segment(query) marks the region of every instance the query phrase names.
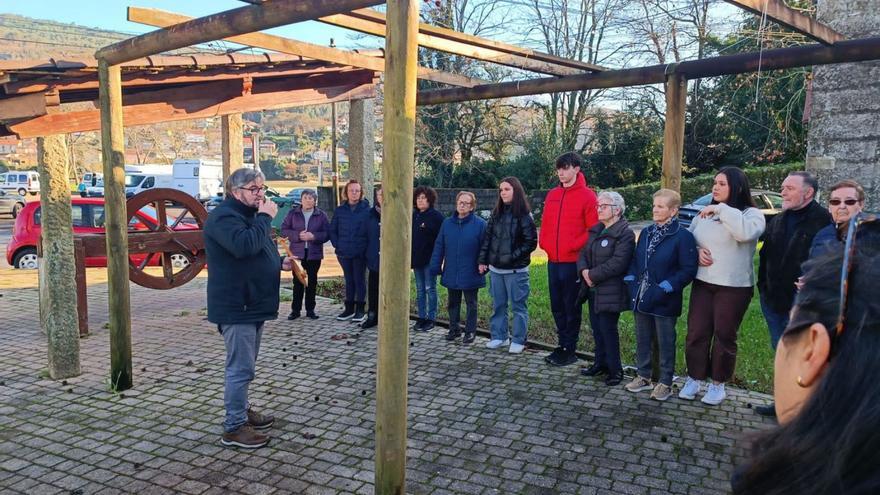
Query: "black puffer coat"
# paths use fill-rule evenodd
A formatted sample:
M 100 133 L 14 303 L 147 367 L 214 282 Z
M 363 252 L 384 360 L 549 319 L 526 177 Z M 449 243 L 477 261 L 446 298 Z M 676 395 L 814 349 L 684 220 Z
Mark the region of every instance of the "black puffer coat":
M 588 268 L 590 278 L 594 285 L 590 294 L 590 302 L 593 312 L 610 312 L 617 313 L 630 309 L 629 289 L 623 279 L 629 268 L 635 248 L 635 237 L 626 220 L 622 218 L 607 228 L 600 222 L 590 229 L 588 242 L 581 251 L 577 262 L 578 274 L 583 284 L 581 272 Z
M 500 269 L 519 269 L 527 267 L 530 263 L 530 254 L 537 248 L 537 231 L 534 221 L 528 214 L 517 217 L 513 217 L 509 207 L 504 207 L 501 214 L 490 218 L 481 247 L 478 262 L 483 265 L 491 265 Z

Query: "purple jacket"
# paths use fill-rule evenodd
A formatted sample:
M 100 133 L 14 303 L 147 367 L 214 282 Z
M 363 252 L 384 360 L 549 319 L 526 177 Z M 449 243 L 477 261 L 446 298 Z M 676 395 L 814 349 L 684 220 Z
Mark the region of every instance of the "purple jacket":
M 329 219 L 323 211 L 315 207 L 309 221 L 309 225 L 305 226 L 305 218 L 300 207 L 295 207 L 288 212 L 281 226 L 281 234 L 289 240 L 291 253 L 296 257 L 302 259 L 305 254 L 305 242 L 299 239 L 299 233 L 305 230 L 314 234 L 315 239 L 309 242 L 308 260 L 318 260 L 323 258 L 323 243 L 327 241 L 329 236 Z

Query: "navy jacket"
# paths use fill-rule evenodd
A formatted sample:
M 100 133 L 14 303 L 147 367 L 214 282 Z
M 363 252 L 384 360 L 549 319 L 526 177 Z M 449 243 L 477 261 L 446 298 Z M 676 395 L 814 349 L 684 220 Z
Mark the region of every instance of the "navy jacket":
M 307 260 L 318 260 L 323 259 L 323 244 L 329 239 L 329 220 L 324 212 L 316 207 L 310 217 L 308 226 L 305 225 L 305 218 L 300 207 L 295 207 L 289 211 L 281 225 L 281 234 L 289 240 L 291 253 L 299 259 L 303 259 L 305 252 L 305 241 L 300 240 L 299 236 L 300 232 L 305 231 L 311 232 L 315 236 L 315 240 L 309 241 L 309 251 Z
M 833 252 L 837 249 L 843 249 L 843 243 L 838 237 L 836 224 L 830 224 L 817 232 L 813 239 L 809 254 L 808 259 L 821 256 Z
M 367 265 L 368 269 L 375 272 L 379 272 L 380 254 L 380 240 L 381 218 L 381 212 L 375 206 L 369 210 L 367 219 L 363 225 L 367 241 L 366 254 Z
M 430 206 L 424 213 L 416 208 L 413 212 L 412 223 L 412 245 L 411 268 L 425 268 L 430 262 L 434 245 L 444 219 L 443 215 L 437 210 Z
M 647 260 L 647 244 L 651 233 L 657 226 L 653 224 L 645 229 L 640 234 L 628 275 L 635 278 L 628 285 L 633 309 L 638 312 L 665 317 L 677 317 L 681 314 L 684 288 L 695 278 L 698 267 L 698 256 L 694 236 L 686 229 L 681 227 L 677 219 L 674 219 L 669 231 L 656 247 L 649 264 Z M 666 280 L 674 287 L 672 292 L 668 294 L 657 285 Z M 639 294 L 640 281 L 643 274 L 647 274 L 646 289 Z
M 485 276 L 480 274 L 478 270 L 478 256 L 487 223 L 472 213 L 462 219 L 456 214 L 444 220 L 434 246 L 430 264 L 430 272 L 435 275 L 442 273 L 441 284 L 448 289 L 466 290 L 479 288 L 485 286 Z
M 257 214 L 257 210 L 242 203 L 230 195 L 218 206 L 209 213 L 204 230 L 208 268 L 207 302 L 208 320 L 217 324 L 256 323 L 278 318 L 281 260 L 277 248 L 271 237 L 271 217 L 266 214 Z
M 335 249 L 337 258 L 361 258 L 365 257 L 367 241 L 363 224 L 366 220 L 370 209 L 369 203 L 365 200 L 361 200 L 353 210 L 347 202 L 337 207 L 331 222 L 329 234 L 331 242 Z

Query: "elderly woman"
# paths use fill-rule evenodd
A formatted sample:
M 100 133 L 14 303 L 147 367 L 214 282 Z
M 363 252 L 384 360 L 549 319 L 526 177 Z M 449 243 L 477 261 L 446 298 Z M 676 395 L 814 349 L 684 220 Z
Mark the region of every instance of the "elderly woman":
M 493 314 L 490 319 L 491 340 L 485 346 L 493 350 L 509 345 L 509 353 L 518 354 L 523 352 L 527 340 L 528 318 L 527 300 L 530 292 L 529 268 L 531 252 L 537 247 L 537 232 L 523 188 L 519 180 L 514 177 L 505 177 L 499 184 L 499 196 L 495 207 L 490 217 L 479 255 L 479 270 L 481 274 L 490 272 L 490 288 L 493 300 Z M 513 316 L 512 333 L 508 330 L 508 305 Z
M 582 281 L 588 289 L 589 319 L 595 345 L 595 360 L 592 366 L 580 369 L 583 376 L 607 375 L 604 383 L 609 386 L 619 385 L 623 378 L 619 344 L 618 324 L 620 313 L 630 308 L 628 290 L 623 279 L 629 269 L 635 246 L 635 236 L 624 217 L 625 203 L 621 195 L 613 190 L 598 194 L 597 210 L 599 223 L 590 229 L 589 240 L 580 253 L 577 264 Z
M 838 227 L 857 215 L 863 210 L 865 201 L 865 191 L 859 183 L 853 180 L 843 180 L 832 186 L 829 192 L 828 209 L 832 216 L 833 223 L 822 229 L 814 236 L 810 251 L 810 258 L 818 256 L 841 247 L 841 241 L 838 236 Z
M 625 388 L 632 393 L 653 389 L 650 398 L 664 402 L 670 395 L 676 355 L 676 322 L 681 313 L 684 288 L 691 283 L 697 272 L 697 256 L 696 245 L 692 234 L 680 226 L 676 216 L 681 203 L 680 195 L 674 190 L 662 189 L 654 194 L 652 213 L 654 223 L 641 232 L 629 272 L 624 280 L 629 282 L 636 329 L 638 374 Z M 652 340 L 655 336 L 658 343 L 660 375 L 655 386 L 651 381 L 652 361 Z
M 477 294 L 479 289 L 485 286 L 485 276 L 478 271 L 478 256 L 482 240 L 486 230 L 486 222 L 473 213 L 476 206 L 476 197 L 472 192 L 460 191 L 456 199 L 456 214 L 444 220 L 433 248 L 430 266 L 432 277 L 442 273 L 441 284 L 448 289 L 448 302 L 449 330 L 445 340 L 454 342 L 461 334 L 459 325 L 461 300 L 463 295 L 466 305 L 466 321 L 462 344 L 471 344 L 475 339 L 477 320 Z
M 804 276 L 786 327 L 778 344 L 775 360 L 774 395 L 779 426 L 765 432 L 754 441 L 750 460 L 735 470 L 732 483 L 733 494 L 876 494 L 880 485 L 880 439 L 876 429 L 880 421 L 880 379 L 876 360 L 880 352 L 880 300 L 875 294 L 877 281 L 880 277 L 879 225 L 876 220 L 857 226 L 855 221 L 848 225 L 847 236 L 853 234 L 855 243 L 849 253 L 840 248 L 808 261 L 803 266 Z
M 679 398 L 693 401 L 701 389 L 703 381 L 709 380 L 707 390 L 701 401 L 709 405 L 719 405 L 726 397 L 725 385 L 733 376 L 736 363 L 738 330 L 752 297 L 755 280 L 754 259 L 757 243 L 765 228 L 765 220 L 761 211 L 755 207 L 746 175 L 738 167 L 724 167 L 714 178 L 711 204 L 705 207 L 693 221 L 690 228 L 698 246 L 699 266 L 691 293 L 685 351 L 688 373 L 688 378 L 679 393 Z
M 293 277 L 293 297 L 291 307 L 291 312 L 288 316 L 288 320 L 295 320 L 301 316 L 303 297 L 305 292 L 305 301 L 306 317 L 317 320 L 318 316 L 315 311 L 316 303 L 316 291 L 318 274 L 323 258 L 323 244 L 328 240 L 330 222 L 325 213 L 316 207 L 317 195 L 314 190 L 309 189 L 302 191 L 301 200 L 301 206 L 293 208 L 287 214 L 281 226 L 281 234 L 288 239 L 291 252 L 294 258 L 300 261 L 308 276 L 307 288 L 295 277 Z
M 414 191 L 414 208 L 412 220 L 412 245 L 411 266 L 415 275 L 418 318 L 413 330 L 422 331 L 428 331 L 433 328 L 438 306 L 437 298 L 436 277 L 431 275 L 429 265 L 435 242 L 444 219 L 443 215 L 434 208 L 437 198 L 436 190 L 427 186 L 419 186 Z
M 331 242 L 336 250 L 336 256 L 342 268 L 345 282 L 345 309 L 335 318 L 342 321 L 349 320 L 360 323 L 366 319 L 365 309 L 366 283 L 365 279 L 366 263 L 366 231 L 363 227 L 368 217 L 370 208 L 368 201 L 363 198 L 363 191 L 360 183 L 355 180 L 350 180 L 345 187 L 344 203 L 336 208 L 331 223 L 329 232 Z

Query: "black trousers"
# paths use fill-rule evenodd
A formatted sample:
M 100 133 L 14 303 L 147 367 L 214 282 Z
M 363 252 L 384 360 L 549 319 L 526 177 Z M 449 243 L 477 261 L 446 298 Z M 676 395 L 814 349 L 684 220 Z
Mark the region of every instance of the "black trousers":
M 378 313 L 379 283 L 379 271 L 368 270 L 368 312 Z
M 310 313 L 314 312 L 316 304 L 316 292 L 318 273 L 322 260 L 310 260 L 304 259 L 299 261 L 305 270 L 308 276 L 308 286 L 304 287 L 295 276 L 293 279 L 293 295 L 291 308 L 293 313 L 299 314 L 302 308 L 303 296 L 305 295 L 305 310 Z
M 582 307 L 577 301 L 581 276 L 578 272 L 576 263 L 560 263 L 548 262 L 548 281 L 551 309 L 557 331 L 560 346 L 568 353 L 574 353 L 576 348 L 582 319 Z
M 466 317 L 465 332 L 470 334 L 475 333 L 477 322 L 477 297 L 478 289 L 461 290 L 453 289 L 448 289 L 448 304 L 449 326 L 450 330 L 458 330 L 459 326 L 461 301 L 463 294 L 466 305 Z

